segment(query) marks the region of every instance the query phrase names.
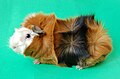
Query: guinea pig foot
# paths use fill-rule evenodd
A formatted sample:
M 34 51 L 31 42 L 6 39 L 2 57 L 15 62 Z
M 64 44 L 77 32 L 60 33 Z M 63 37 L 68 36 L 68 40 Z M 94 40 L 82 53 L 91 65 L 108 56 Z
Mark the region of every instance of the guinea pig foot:
M 33 64 L 40 64 L 39 60 L 37 59 L 36 58 L 33 62 L 35 63 Z
M 78 65 L 76 65 L 76 69 L 81 70 L 84 68 Z

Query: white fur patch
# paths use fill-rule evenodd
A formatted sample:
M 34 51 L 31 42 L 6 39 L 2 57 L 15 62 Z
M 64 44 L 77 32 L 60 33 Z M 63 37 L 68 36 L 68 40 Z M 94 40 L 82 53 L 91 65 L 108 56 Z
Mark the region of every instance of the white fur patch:
M 9 43 L 9 47 L 13 49 L 14 51 L 19 53 L 22 54 L 23 54 L 26 48 L 32 43 L 33 39 L 36 35 L 39 35 L 35 33 L 31 30 L 24 27 L 20 27 L 22 28 L 17 29 L 16 28 L 14 33 L 10 38 Z M 30 38 L 28 38 L 26 37 L 28 33 L 29 35 L 30 33 Z
M 38 14 L 36 13 L 32 13 L 28 15 L 26 15 L 28 16 L 24 19 L 27 20 L 31 18 L 36 16 Z

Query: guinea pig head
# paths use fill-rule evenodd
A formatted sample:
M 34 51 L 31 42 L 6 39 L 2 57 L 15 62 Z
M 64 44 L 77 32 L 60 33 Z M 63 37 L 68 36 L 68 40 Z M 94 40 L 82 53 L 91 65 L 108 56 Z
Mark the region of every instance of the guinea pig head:
M 9 43 L 9 47 L 13 49 L 14 51 L 20 54 L 24 54 L 25 50 L 30 46 L 34 39 L 39 38 L 39 34 L 43 35 L 41 34 L 44 33 L 41 29 L 34 26 L 32 26 L 32 30 L 31 30 L 27 28 L 23 27 L 17 29 L 16 28 L 14 33 L 10 38 Z

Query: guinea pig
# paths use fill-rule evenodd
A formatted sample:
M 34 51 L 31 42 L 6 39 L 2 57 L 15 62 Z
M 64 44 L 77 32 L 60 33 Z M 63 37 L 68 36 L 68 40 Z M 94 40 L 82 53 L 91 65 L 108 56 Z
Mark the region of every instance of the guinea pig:
M 49 15 L 39 14 L 33 14 L 29 16 L 28 16 L 23 23 L 22 23 L 20 28 L 15 30 L 15 33 L 10 38 L 10 46 L 14 51 L 22 54 L 26 56 L 29 56 L 35 59 L 35 64 L 43 63 L 59 65 L 60 66 L 64 65 L 65 66 L 71 67 L 76 64 L 76 68 L 80 69 L 88 67 L 95 65 L 95 64 L 103 61 L 110 52 L 112 49 L 111 39 L 110 38 L 106 31 L 102 26 L 101 23 L 98 22 L 94 20 L 94 15 L 81 16 L 74 18 L 64 20 L 58 19 L 53 14 Z

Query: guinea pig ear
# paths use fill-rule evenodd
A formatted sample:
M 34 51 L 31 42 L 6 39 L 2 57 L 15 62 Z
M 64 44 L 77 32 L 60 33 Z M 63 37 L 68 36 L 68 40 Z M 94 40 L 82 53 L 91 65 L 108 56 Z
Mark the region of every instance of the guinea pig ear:
M 45 33 L 42 29 L 37 26 L 32 25 L 32 27 L 31 27 L 33 32 L 34 32 L 40 35 L 44 35 Z

